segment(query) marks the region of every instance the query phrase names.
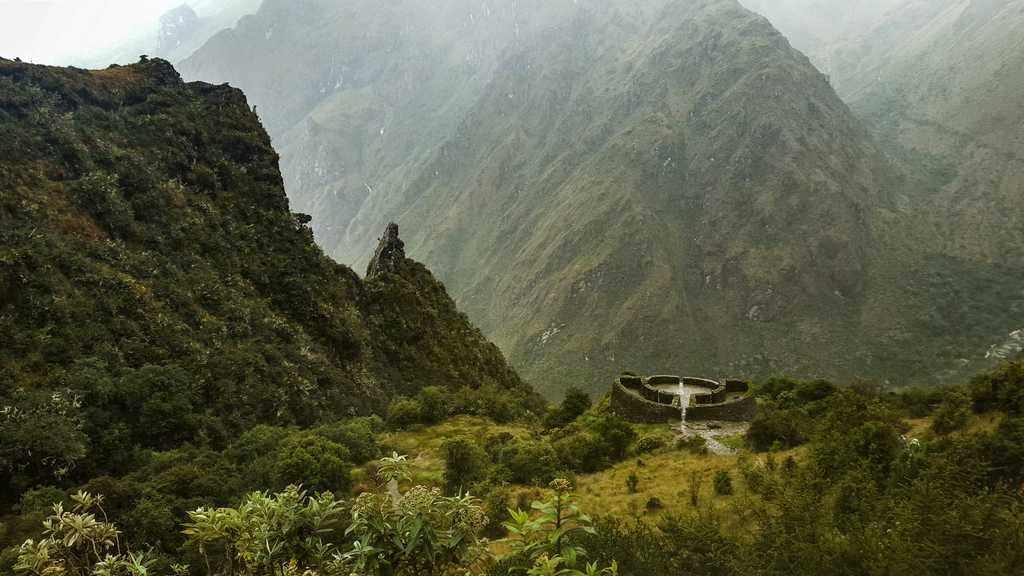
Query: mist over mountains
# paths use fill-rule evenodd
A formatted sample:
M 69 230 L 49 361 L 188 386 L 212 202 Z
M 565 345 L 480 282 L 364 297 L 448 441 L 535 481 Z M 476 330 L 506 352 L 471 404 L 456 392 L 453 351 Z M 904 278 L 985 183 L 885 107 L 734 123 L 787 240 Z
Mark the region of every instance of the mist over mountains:
M 888 380 L 944 377 L 977 367 L 988 348 L 1015 328 L 1004 319 L 1004 306 L 1020 305 L 1021 295 L 1005 277 L 1022 263 L 1008 255 L 1019 246 L 1011 182 L 1000 193 L 971 185 L 975 209 L 958 203 L 965 196 L 937 181 L 960 170 L 956 151 L 928 160 L 898 143 L 907 131 L 884 131 L 919 105 L 885 82 L 845 92 L 852 109 L 832 89 L 854 84 L 878 67 L 864 63 L 823 75 L 773 27 L 732 0 L 691 2 L 422 2 L 378 3 L 311 0 L 296 12 L 291 4 L 267 0 L 257 13 L 217 36 L 182 64 L 183 75 L 245 88 L 275 139 L 291 199 L 298 209 L 313 214 L 317 240 L 333 257 L 360 267 L 366 261 L 383 223 L 395 219 L 473 319 L 541 389 L 553 394 L 571 383 L 602 390 L 609 375 L 628 368 L 758 375 L 774 372 Z M 785 18 L 787 14 L 817 14 L 813 7 L 776 5 L 770 17 L 809 34 L 793 41 L 822 63 L 829 48 L 874 34 L 879 44 L 907 37 L 878 26 L 880 10 L 901 10 L 910 29 L 935 12 L 892 2 L 852 7 L 843 29 L 822 29 L 825 23 Z M 957 307 L 967 305 L 975 319 L 965 327 Z M 913 78 L 886 59 L 893 78 Z M 985 301 L 970 302 L 976 289 Z

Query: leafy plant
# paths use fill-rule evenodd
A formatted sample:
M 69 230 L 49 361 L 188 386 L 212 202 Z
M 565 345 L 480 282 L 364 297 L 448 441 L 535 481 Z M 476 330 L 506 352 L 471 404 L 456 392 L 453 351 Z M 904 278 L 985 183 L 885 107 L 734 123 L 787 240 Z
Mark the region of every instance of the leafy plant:
M 291 569 L 314 569 L 325 565 L 337 552 L 336 544 L 327 537 L 340 525 L 342 505 L 329 491 L 310 496 L 298 486 L 289 486 L 285 491 L 273 495 L 262 492 L 249 494 L 238 508 L 201 508 L 188 514 L 190 521 L 183 526 L 188 544 L 197 547 L 206 565 L 207 573 L 213 574 L 215 565 L 218 573 L 234 576 L 261 576 L 265 574 L 284 574 Z
M 35 576 L 146 576 L 152 562 L 143 553 L 134 553 L 122 547 L 119 529 L 108 521 L 102 506 L 103 498 L 80 491 L 71 497 L 73 504 L 72 511 L 65 511 L 63 503 L 53 505 L 53 513 L 43 523 L 43 538 L 37 541 L 29 539 L 20 548 L 15 569 L 16 573 Z M 103 519 L 95 516 L 98 510 Z

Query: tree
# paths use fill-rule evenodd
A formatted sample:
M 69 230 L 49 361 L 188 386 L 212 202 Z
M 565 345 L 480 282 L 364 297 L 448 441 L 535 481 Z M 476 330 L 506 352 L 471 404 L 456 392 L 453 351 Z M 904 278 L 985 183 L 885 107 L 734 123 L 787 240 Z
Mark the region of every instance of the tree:
M 945 435 L 960 429 L 967 424 L 971 415 L 971 400 L 964 392 L 954 391 L 948 394 L 934 414 L 931 429 L 938 434 Z
M 274 462 L 274 480 L 276 485 L 281 487 L 301 483 L 316 492 L 329 491 L 341 494 L 349 491 L 351 487 L 351 466 L 348 449 L 323 437 L 310 433 L 296 433 L 283 441 L 277 450 Z
M 450 495 L 465 493 L 473 483 L 483 480 L 485 475 L 488 462 L 487 455 L 483 449 L 469 438 L 461 437 L 448 440 L 444 443 L 443 448 L 445 455 L 445 465 L 444 480 L 446 492 Z
M 589 410 L 592 404 L 590 397 L 578 387 L 570 387 L 567 391 L 559 407 L 550 411 L 545 421 L 546 427 L 550 429 L 562 427 L 574 421 L 588 410 Z

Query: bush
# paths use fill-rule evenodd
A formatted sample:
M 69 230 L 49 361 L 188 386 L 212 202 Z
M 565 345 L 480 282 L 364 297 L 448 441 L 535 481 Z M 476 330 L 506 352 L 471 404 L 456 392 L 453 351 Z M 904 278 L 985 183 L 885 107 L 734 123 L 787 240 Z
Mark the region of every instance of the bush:
M 590 409 L 592 403 L 590 398 L 587 394 L 577 387 L 570 387 L 566 392 L 565 396 L 559 407 L 551 410 L 545 419 L 545 424 L 546 428 L 550 429 L 562 427 L 571 423 Z
M 402 430 L 407 429 L 418 423 L 422 422 L 423 414 L 423 407 L 417 400 L 406 398 L 399 398 L 391 403 L 388 408 L 388 415 L 387 420 L 390 427 L 397 430 Z
M 794 409 L 782 410 L 765 407 L 755 416 L 746 434 L 747 443 L 757 452 L 764 452 L 770 450 L 775 446 L 783 448 L 795 447 L 807 441 L 804 429 L 806 416 L 798 410 Z
M 449 398 L 447 393 L 443 388 L 435 386 L 424 387 L 417 395 L 415 399 L 419 402 L 421 409 L 421 421 L 428 424 L 436 424 L 448 418 L 449 414 Z
M 970 393 L 975 411 L 984 412 L 999 410 L 1015 415 L 1024 413 L 1024 361 L 1018 361 L 1006 363 L 991 373 L 974 379 L 970 386 Z
M 629 493 L 634 495 L 637 491 L 639 483 L 639 478 L 634 470 L 627 476 L 626 481 L 626 485 Z
M 716 472 L 713 481 L 713 486 L 715 494 L 721 496 L 733 494 L 733 485 L 730 473 L 726 470 L 720 470 Z
M 816 380 L 808 382 L 800 383 L 796 388 L 794 393 L 797 400 L 802 403 L 810 403 L 826 399 L 837 391 L 837 387 L 833 384 L 824 380 Z
M 934 432 L 942 436 L 963 428 L 969 420 L 971 415 L 971 400 L 965 393 L 958 391 L 949 393 L 934 414 L 933 421 L 931 427 Z
M 604 447 L 606 456 L 613 462 L 620 461 L 626 457 L 629 448 L 636 438 L 636 432 L 628 422 L 617 416 L 610 414 L 601 414 L 586 423 L 587 429 L 597 435 Z
M 545 485 L 555 478 L 556 471 L 560 468 L 558 457 L 550 443 L 543 440 L 535 440 L 521 439 L 509 446 L 506 453 L 507 459 L 504 463 L 511 475 L 512 482 L 522 484 Z
M 380 456 L 381 450 L 377 442 L 377 433 L 383 428 L 383 421 L 378 417 L 374 417 L 350 419 L 320 427 L 315 432 L 320 435 L 347 448 L 352 462 L 356 464 L 363 464 Z
M 322 492 L 347 493 L 351 488 L 351 466 L 348 449 L 323 437 L 310 433 L 295 433 L 281 443 L 274 458 L 273 480 L 275 489 L 283 489 L 290 485 L 301 485 L 312 492 Z
M 665 442 L 663 438 L 655 436 L 644 436 L 636 443 L 636 452 L 639 454 L 646 454 L 662 448 L 665 446 Z
M 474 483 L 481 481 L 485 478 L 488 463 L 487 454 L 473 439 L 461 437 L 448 440 L 442 445 L 445 455 L 445 463 L 444 481 L 446 492 L 451 495 L 466 493 Z

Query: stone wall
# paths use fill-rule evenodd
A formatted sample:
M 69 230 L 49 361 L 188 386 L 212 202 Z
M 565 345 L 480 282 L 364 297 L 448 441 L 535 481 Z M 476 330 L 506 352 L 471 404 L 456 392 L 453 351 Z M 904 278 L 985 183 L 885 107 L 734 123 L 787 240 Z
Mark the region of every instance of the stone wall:
M 687 421 L 720 420 L 725 421 L 750 421 L 756 413 L 757 407 L 756 399 L 749 395 L 730 402 L 726 401 L 729 393 L 749 393 L 749 383 L 737 380 L 727 380 L 724 384 L 710 380 L 697 378 L 680 378 L 672 376 L 653 376 L 647 379 L 633 376 L 622 376 L 613 385 L 611 400 L 612 411 L 627 420 L 639 423 L 659 423 L 679 420 L 680 414 L 676 395 L 660 391 L 647 385 L 677 384 L 681 381 L 689 385 L 709 388 L 707 393 L 692 395 L 687 414 Z
M 645 399 L 633 391 L 628 389 L 617 382 L 613 386 L 610 406 L 613 413 L 631 422 L 638 423 L 663 423 L 680 420 L 680 411 L 678 407 L 672 405 L 654 402 Z
M 740 399 L 730 402 L 690 407 L 687 412 L 687 421 L 700 421 L 713 420 L 743 422 L 752 420 L 756 414 L 757 410 L 756 398 L 752 396 L 746 396 Z
M 626 388 L 635 392 L 648 401 L 664 404 L 671 404 L 675 403 L 678 396 L 674 393 L 666 392 L 651 387 L 647 384 L 655 384 L 657 383 L 670 384 L 674 382 L 666 381 L 655 382 L 653 378 L 659 378 L 663 380 L 669 378 L 675 378 L 675 384 L 679 383 L 679 377 L 653 377 L 645 380 L 639 377 L 624 376 L 619 378 L 619 382 Z

